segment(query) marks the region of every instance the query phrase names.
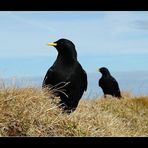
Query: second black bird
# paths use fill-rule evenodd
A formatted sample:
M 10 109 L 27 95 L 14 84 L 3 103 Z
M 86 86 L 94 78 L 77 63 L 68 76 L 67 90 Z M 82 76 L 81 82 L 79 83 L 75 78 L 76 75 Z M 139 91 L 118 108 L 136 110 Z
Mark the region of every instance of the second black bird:
M 111 96 L 120 98 L 121 96 L 121 95 L 118 83 L 115 78 L 111 75 L 109 71 L 106 67 L 103 67 L 99 69 L 99 72 L 101 72 L 102 76 L 99 81 L 99 85 L 102 89 L 104 94 L 104 97 L 106 97 L 106 95 L 113 95 Z
M 77 108 L 79 101 L 81 98 L 85 90 L 86 92 L 87 88 L 87 75 L 86 73 L 80 64 L 77 59 L 77 53 L 75 47 L 75 46 L 70 40 L 64 39 L 59 39 L 58 41 L 50 43 L 48 43 L 49 46 L 53 46 L 57 49 L 58 53 L 57 59 L 56 60 L 52 66 L 50 67 L 45 76 L 43 83 L 43 87 L 45 87 L 56 86 L 53 88 L 63 87 L 61 86 L 65 85 L 63 88 L 64 91 L 59 91 L 58 90 L 57 95 L 60 96 L 61 102 L 60 100 L 61 107 L 65 110 L 63 111 L 69 112 L 73 111 Z

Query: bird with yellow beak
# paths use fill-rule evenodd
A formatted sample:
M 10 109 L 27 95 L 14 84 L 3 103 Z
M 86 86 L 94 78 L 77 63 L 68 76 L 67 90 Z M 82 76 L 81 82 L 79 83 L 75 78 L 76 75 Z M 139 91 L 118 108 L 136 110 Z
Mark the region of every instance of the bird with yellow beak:
M 43 81 L 43 87 L 54 88 L 54 90 L 58 90 L 56 91 L 56 95 L 60 97 L 60 100 L 59 105 L 63 110 L 65 112 L 70 113 L 74 111 L 76 109 L 83 94 L 87 89 L 87 75 L 85 71 L 80 64 L 77 59 L 77 54 L 74 43 L 73 42 L 67 39 L 59 39 L 58 41 L 54 42 L 50 42 L 49 41 L 48 46 L 53 46 L 57 49 L 58 53 L 57 57 L 54 63 L 49 69 L 46 74 Z

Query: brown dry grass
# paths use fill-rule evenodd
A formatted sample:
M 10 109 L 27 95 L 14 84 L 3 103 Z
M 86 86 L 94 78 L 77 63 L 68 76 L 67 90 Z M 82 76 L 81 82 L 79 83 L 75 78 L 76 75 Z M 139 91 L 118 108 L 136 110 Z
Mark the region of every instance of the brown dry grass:
M 64 114 L 62 112 L 56 105 L 58 98 L 55 98 L 53 91 L 42 91 L 41 89 L 28 87 L 26 88 L 5 87 L 1 87 L 0 90 L 0 135 L 3 136 L 52 136 L 89 136 L 93 137 L 98 136 L 98 137 L 107 136 L 148 136 L 148 96 L 135 97 L 127 93 L 123 93 L 124 99 L 119 100 L 115 98 L 109 97 L 107 99 L 101 98 L 97 98 L 93 100 L 87 100 L 81 99 L 78 107 L 75 112 L 71 113 L 70 115 Z

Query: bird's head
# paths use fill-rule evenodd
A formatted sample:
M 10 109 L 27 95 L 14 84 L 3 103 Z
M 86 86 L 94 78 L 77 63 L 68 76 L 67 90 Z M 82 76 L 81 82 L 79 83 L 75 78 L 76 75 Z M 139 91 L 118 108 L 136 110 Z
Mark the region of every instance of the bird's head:
M 102 67 L 97 70 L 103 75 L 106 76 L 106 75 L 110 75 L 110 74 L 109 70 L 105 67 Z
M 58 39 L 60 40 L 54 42 L 50 42 L 46 45 L 51 46 L 53 46 L 57 49 L 58 53 L 65 57 L 72 58 L 70 57 L 77 58 L 77 53 L 75 47 L 75 46 L 72 41 L 71 41 L 67 39 Z

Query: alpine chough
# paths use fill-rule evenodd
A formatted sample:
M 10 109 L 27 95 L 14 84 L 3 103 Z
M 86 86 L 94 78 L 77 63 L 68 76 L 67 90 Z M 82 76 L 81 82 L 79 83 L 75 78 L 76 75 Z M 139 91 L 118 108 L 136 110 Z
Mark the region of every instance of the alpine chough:
M 60 106 L 64 111 L 65 112 L 69 113 L 73 111 L 77 108 L 79 101 L 81 98 L 85 90 L 86 92 L 87 88 L 87 75 L 85 71 L 80 64 L 77 59 L 77 54 L 75 46 L 72 41 L 71 41 L 67 39 L 60 39 L 57 41 L 48 43 L 49 46 L 54 46 L 56 49 L 58 53 L 57 57 L 54 63 L 49 69 L 46 74 L 44 78 L 42 86 L 43 88 L 46 87 L 54 86 L 55 89 L 61 88 L 64 90 L 58 91 L 57 92 L 57 96 L 60 96 Z
M 121 96 L 121 95 L 118 83 L 115 78 L 111 75 L 109 71 L 106 67 L 103 67 L 101 68 L 97 71 L 101 72 L 102 76 L 99 80 L 99 85 L 102 89 L 104 94 L 104 97 L 106 97 L 106 95 L 113 95 L 111 96 L 120 98 Z

